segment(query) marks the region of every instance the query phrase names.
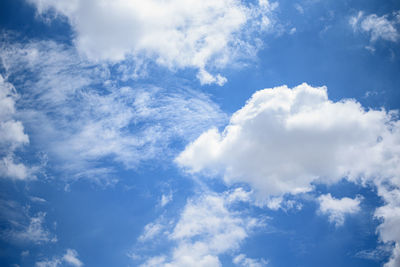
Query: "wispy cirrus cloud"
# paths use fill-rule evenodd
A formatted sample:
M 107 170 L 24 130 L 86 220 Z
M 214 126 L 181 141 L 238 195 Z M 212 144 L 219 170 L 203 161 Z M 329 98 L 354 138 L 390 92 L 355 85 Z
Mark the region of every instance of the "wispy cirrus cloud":
M 39 212 L 38 214 L 29 218 L 29 223 L 20 230 L 13 231 L 9 234 L 11 234 L 11 238 L 24 242 L 33 242 L 37 244 L 44 243 L 53 242 L 57 242 L 57 237 L 50 233 L 44 226 L 44 221 L 47 214 L 43 212 Z
M 22 206 L 17 202 L 9 200 L 1 200 L 0 209 L 0 220 L 2 224 L 2 229 L 0 233 L 1 238 L 10 243 L 20 243 L 25 244 L 30 243 L 37 244 L 52 243 L 57 242 L 57 237 L 46 226 L 46 212 L 38 212 L 33 215 L 30 211 L 29 206 Z
M 111 159 L 129 169 L 136 168 L 140 162 L 162 157 L 167 159 L 176 153 L 169 144 L 193 139 L 204 130 L 214 125 L 220 125 L 226 117 L 207 95 L 187 88 L 166 89 L 150 85 L 120 86 L 118 77 L 114 79 L 110 75 L 110 68 L 106 65 L 93 64 L 81 59 L 74 49 L 51 42 L 33 42 L 26 44 L 16 43 L 5 46 L 0 53 L 3 66 L 9 78 L 13 80 L 21 96 L 17 103 L 25 107 L 19 114 L 39 149 L 50 155 L 59 167 L 73 177 L 95 177 L 100 180 L 104 177 L 112 177 L 112 166 L 103 163 L 105 158 Z
M 383 206 L 378 208 L 375 212 L 375 217 L 384 221 L 378 226 L 377 231 L 380 235 L 381 241 L 391 244 L 395 243 L 392 248 L 392 253 L 391 257 L 388 262 L 383 266 L 388 267 L 397 267 L 400 263 L 400 255 L 399 251 L 400 247 L 400 231 L 398 226 L 400 223 L 400 187 L 399 183 L 395 184 L 389 183 L 391 184 L 383 183 L 378 186 L 378 193 L 386 203 Z

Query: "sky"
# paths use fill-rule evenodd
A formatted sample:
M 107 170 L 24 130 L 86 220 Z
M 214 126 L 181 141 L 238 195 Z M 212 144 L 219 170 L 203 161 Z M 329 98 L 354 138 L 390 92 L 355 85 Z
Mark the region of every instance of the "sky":
M 2 0 L 0 4 L 0 265 L 46 267 L 69 266 L 163 266 L 167 267 L 206 266 L 272 267 L 367 266 L 400 267 L 400 2 L 393 0 L 219 0 L 102 0 Z

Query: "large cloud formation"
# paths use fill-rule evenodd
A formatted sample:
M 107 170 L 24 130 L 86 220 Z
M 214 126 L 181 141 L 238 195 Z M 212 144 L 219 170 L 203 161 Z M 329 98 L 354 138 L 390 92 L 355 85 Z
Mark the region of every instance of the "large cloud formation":
M 120 61 L 129 56 L 136 58 L 150 58 L 155 60 L 158 64 L 173 69 L 190 67 L 198 70 L 198 78 L 202 84 L 216 83 L 222 85 L 227 80 L 219 74 L 211 75 L 205 68 L 218 68 L 225 65 L 235 54 L 239 56 L 245 54 L 254 49 L 254 45 L 244 36 L 246 31 L 251 28 L 264 29 L 269 27 L 271 23 L 269 15 L 274 6 L 269 4 L 267 0 L 263 0 L 254 6 L 246 5 L 238 0 L 215 1 L 211 0 L 200 1 L 192 0 L 171 0 L 165 1 L 153 0 L 147 1 L 133 0 L 103 1 L 89 0 L 62 1 L 44 0 L 28 0 L 37 7 L 38 13 L 48 17 L 51 14 L 61 15 L 67 18 L 70 24 L 76 33 L 75 43 L 79 51 L 91 59 L 102 60 Z
M 354 100 L 345 100 L 338 102 L 329 101 L 325 87 L 314 88 L 305 83 L 292 89 L 285 86 L 262 90 L 255 93 L 243 108 L 233 114 L 227 127 L 221 133 L 215 128 L 204 133 L 184 150 L 176 160 L 179 165 L 186 168 L 191 172 L 207 171 L 222 174 L 226 183 L 247 182 L 263 195 L 279 195 L 287 193 L 296 193 L 310 191 L 312 181 L 332 183 L 345 177 L 352 180 L 380 177 L 389 178 L 398 184 L 400 145 L 400 122 L 393 119 L 394 113 L 381 110 L 366 110 Z
M 186 148 L 176 159 L 177 164 L 191 173 L 199 173 L 222 176 L 224 181 L 228 184 L 243 182 L 252 186 L 261 199 L 271 197 L 310 191 L 315 183 L 334 183 L 344 178 L 362 184 L 372 182 L 378 189 L 378 193 L 386 203 L 384 207 L 377 209 L 375 216 L 384 220 L 378 229 L 382 241 L 387 242 L 395 241 L 398 249 L 400 238 L 397 225 L 400 225 L 399 200 L 400 174 L 400 122 L 397 118 L 397 113 L 392 111 L 365 109 L 356 100 L 348 99 L 337 102 L 329 101 L 326 87 L 315 87 L 303 84 L 291 89 L 286 86 L 261 90 L 255 93 L 243 108 L 233 114 L 227 127 L 221 132 L 214 128 L 205 132 L 196 140 L 190 144 Z M 387 266 L 396 266 L 400 259 L 399 253 L 395 253 Z

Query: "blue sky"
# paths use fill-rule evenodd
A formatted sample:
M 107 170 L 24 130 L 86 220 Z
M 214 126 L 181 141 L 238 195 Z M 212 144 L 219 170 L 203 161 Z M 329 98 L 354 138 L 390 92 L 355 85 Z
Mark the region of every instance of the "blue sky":
M 247 267 L 274 266 L 373 266 L 400 267 L 400 122 L 398 116 L 400 105 L 400 3 L 396 1 L 331 1 L 309 0 L 290 1 L 190 0 L 147 1 L 43 0 L 18 0 L 0 2 L 0 266 L 242 266 Z

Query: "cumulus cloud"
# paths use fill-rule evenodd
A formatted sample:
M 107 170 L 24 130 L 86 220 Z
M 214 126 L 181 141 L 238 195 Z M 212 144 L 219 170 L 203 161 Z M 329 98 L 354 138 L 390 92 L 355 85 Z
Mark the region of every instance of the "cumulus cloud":
M 16 91 L 14 86 L 10 83 L 6 81 L 2 75 L 0 75 L 0 177 L 4 177 L 19 180 L 23 180 L 29 178 L 29 168 L 22 163 L 18 163 L 14 153 L 17 149 L 29 143 L 29 139 L 27 134 L 25 134 L 22 122 L 15 119 L 16 112 L 15 103 L 19 96 Z
M 205 132 L 185 149 L 176 159 L 177 164 L 191 173 L 217 174 L 222 176 L 226 183 L 245 182 L 251 185 L 260 196 L 281 195 L 287 193 L 294 194 L 311 190 L 313 182 L 332 183 L 346 177 L 352 181 L 377 177 L 395 179 L 399 172 L 400 148 L 399 121 L 395 120 L 393 113 L 382 110 L 366 110 L 357 102 L 351 99 L 334 102 L 330 101 L 325 87 L 311 87 L 305 83 L 292 89 L 285 86 L 262 90 L 255 93 L 242 109 L 234 113 L 224 131 L 220 132 L 215 128 Z
M 206 193 L 189 200 L 181 213 L 177 222 L 170 233 L 166 233 L 169 240 L 175 243 L 171 253 L 150 258 L 141 266 L 221 266 L 219 255 L 238 249 L 241 243 L 255 227 L 260 227 L 263 223 L 258 219 L 250 217 L 238 211 L 232 211 L 231 205 L 240 201 L 248 201 L 248 193 L 240 188 L 232 191 L 219 194 L 213 193 Z M 146 226 L 147 230 L 153 229 L 156 224 L 151 224 L 151 228 Z M 238 260 L 239 263 L 247 260 Z
M 399 222 L 400 154 L 400 124 L 395 111 L 365 109 L 356 100 L 348 99 L 337 102 L 329 101 L 326 87 L 314 87 L 303 84 L 292 89 L 285 86 L 262 90 L 255 93 L 243 108 L 233 114 L 229 123 L 221 133 L 216 128 L 205 132 L 196 140 L 187 146 L 176 159 L 177 164 L 191 173 L 201 173 L 208 176 L 220 176 L 228 184 L 244 182 L 252 186 L 260 198 L 275 196 L 279 203 L 279 197 L 285 194 L 295 194 L 312 190 L 314 183 L 332 184 L 344 178 L 360 184 L 371 182 L 378 188 L 378 193 L 387 204 L 377 209 L 375 216 L 384 220 L 378 229 L 382 242 L 394 243 L 395 248 L 399 246 Z M 339 225 L 343 222 L 345 213 L 357 212 L 360 199 L 335 199 L 328 195 L 319 197 L 321 205 L 320 210 L 329 215 L 331 220 Z M 395 266 L 399 260 L 398 253 L 395 249 L 393 255 L 387 266 Z
M 75 1 L 29 0 L 37 9 L 38 13 L 49 19 L 49 14 L 65 17 L 76 33 L 75 44 L 79 51 L 91 59 L 118 61 L 132 57 L 138 62 L 145 58 L 154 60 L 157 64 L 173 69 L 194 68 L 199 71 L 197 76 L 202 84 L 216 83 L 222 85 L 227 80 L 219 74 L 212 76 L 207 69 L 218 69 L 224 66 L 236 55 L 240 57 L 245 56 L 250 51 L 256 49 L 255 45 L 248 36 L 247 32 L 250 27 L 255 32 L 271 26 L 270 14 L 277 5 L 271 4 L 266 0 L 261 0 L 256 4 L 251 5 L 245 4 L 238 0 L 215 1 L 211 0 L 199 1 L 193 0 L 143 1 L 137 0 L 131 1 L 125 0 L 111 1 L 79 0 Z
M 355 16 L 351 17 L 349 22 L 352 27 L 354 31 L 359 31 L 364 32 L 370 35 L 371 42 L 374 42 L 380 39 L 393 42 L 397 42 L 400 36 L 399 32 L 400 18 L 400 11 L 394 12 L 393 14 L 389 14 L 381 16 L 374 14 L 366 15 L 361 11 Z
M 361 201 L 360 197 L 354 198 L 354 199 L 346 197 L 339 199 L 332 197 L 331 194 L 329 194 L 318 196 L 319 208 L 319 212 L 322 214 L 328 215 L 329 221 L 337 226 L 340 226 L 344 224 L 346 214 L 347 215 L 356 213 L 360 211 L 360 206 Z
M 99 167 L 97 163 L 107 157 L 127 168 L 135 168 L 141 161 L 158 158 L 161 153 L 167 158 L 174 153 L 170 148 L 170 143 L 182 140 L 194 139 L 199 133 L 213 125 L 220 125 L 226 117 L 207 95 L 185 88 L 174 88 L 169 90 L 154 86 L 118 86 L 119 80 L 111 78 L 109 66 L 92 64 L 80 58 L 73 49 L 51 42 L 33 42 L 28 44 L 10 44 L 0 50 L 0 55 L 4 67 L 10 77 L 18 76 L 14 84 L 24 93 L 20 100 L 26 108 L 18 113 L 28 127 L 31 135 L 40 150 L 45 152 L 60 164 L 58 167 L 73 177 L 94 177 L 101 180 L 105 177 L 110 177 L 113 170 L 106 166 Z
M 35 266 L 38 267 L 51 267 L 64 266 L 66 265 L 62 263 L 66 263 L 69 266 L 80 267 L 84 265 L 80 260 L 79 260 L 77 251 L 73 249 L 67 249 L 65 254 L 63 256 L 59 257 L 54 257 L 50 260 L 51 259 L 47 259 L 36 262 Z

